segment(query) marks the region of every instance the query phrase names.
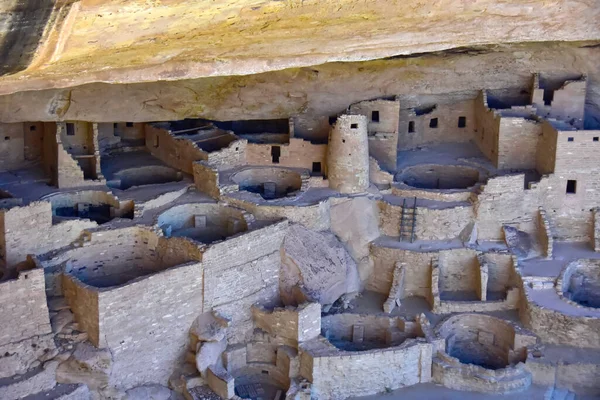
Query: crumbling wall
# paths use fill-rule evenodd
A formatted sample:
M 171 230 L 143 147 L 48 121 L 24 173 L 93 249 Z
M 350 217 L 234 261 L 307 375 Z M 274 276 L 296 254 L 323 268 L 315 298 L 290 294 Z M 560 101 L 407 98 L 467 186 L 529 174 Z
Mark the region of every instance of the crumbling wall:
M 500 130 L 500 125 L 501 117 L 493 110 L 488 107 L 487 96 L 487 92 L 481 91 L 474 103 L 476 124 L 475 138 L 475 142 L 482 153 L 496 166 L 498 166 L 499 140 Z
M 422 108 L 418 109 L 413 108 L 400 110 L 400 115 L 398 139 L 400 150 L 407 150 L 421 146 L 438 144 L 443 143 L 454 143 L 467 142 L 473 139 L 477 128 L 477 122 L 475 117 L 474 100 L 468 100 L 464 101 L 458 101 L 447 104 L 437 104 L 433 105 L 427 109 Z M 464 117 L 465 127 L 459 127 L 459 117 Z M 432 127 L 433 124 L 432 119 L 437 119 L 437 123 L 436 127 Z
M 26 259 L 27 254 L 42 254 L 52 250 L 60 248 L 69 244 L 78 238 L 83 230 L 97 226 L 95 222 L 87 220 L 70 220 L 53 225 L 51 206 L 49 202 L 33 202 L 26 206 L 0 210 L 0 218 L 3 229 L 4 245 L 3 249 L 0 239 L 0 254 L 3 254 L 6 265 L 10 267 Z
M 535 73 L 534 78 L 533 91 L 531 101 L 534 107 L 536 107 L 539 115 L 545 118 L 553 118 L 565 121 L 570 121 L 579 129 L 583 129 L 583 121 L 584 115 L 587 84 L 585 76 L 578 80 L 568 80 L 563 83 L 561 87 L 553 91 L 552 95 L 547 97 L 550 99 L 549 105 L 545 100 L 544 95 L 546 90 L 553 90 L 550 88 L 542 88 L 539 75 Z
M 47 334 L 51 332 L 48 309 L 46 302 L 44 272 L 42 268 L 35 268 L 19 272 L 17 277 L 0 282 L 0 345 L 16 342 L 35 336 Z
M 405 282 L 403 297 L 417 296 L 425 298 L 429 298 L 431 294 L 431 262 L 436 253 L 411 251 L 390 247 L 377 246 L 371 243 L 371 256 L 374 262 L 373 270 L 366 283 L 365 289 L 374 291 L 385 294 L 389 293 L 393 280 L 393 272 L 397 261 L 401 260 L 405 263 L 404 267 L 405 275 L 404 284 Z
M 94 288 L 85 284 L 75 277 L 67 274 L 63 274 L 61 283 L 62 289 L 62 293 L 70 307 L 81 330 L 87 333 L 89 341 L 98 347 L 100 343 L 99 298 L 99 292 Z
M 168 129 L 150 124 L 145 125 L 145 139 L 146 147 L 151 154 L 162 161 L 169 166 L 193 175 L 193 161 L 208 160 L 208 154 L 196 146 L 194 142 L 186 139 L 173 136 Z

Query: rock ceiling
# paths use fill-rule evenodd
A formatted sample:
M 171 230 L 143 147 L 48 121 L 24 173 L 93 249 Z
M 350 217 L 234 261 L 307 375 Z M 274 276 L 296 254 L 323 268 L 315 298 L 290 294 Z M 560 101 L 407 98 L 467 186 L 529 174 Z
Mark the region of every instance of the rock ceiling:
M 327 92 L 337 96 L 349 90 L 347 83 L 357 83 L 355 99 L 371 97 L 401 93 L 440 93 L 506 85 L 514 86 L 535 71 L 591 73 L 597 70 L 600 33 L 600 0 L 476 0 L 413 0 L 265 1 L 231 0 L 197 1 L 174 0 L 6 0 L 0 6 L 0 74 L 0 121 L 73 119 L 104 120 L 97 108 L 119 98 L 123 104 L 113 106 L 111 120 L 149 120 L 201 116 L 219 119 L 244 118 L 279 117 L 324 106 L 334 112 L 348 104 L 332 102 Z M 267 93 L 278 101 L 259 99 Z M 517 75 L 511 84 L 509 66 Z M 596 86 L 592 75 L 592 92 Z

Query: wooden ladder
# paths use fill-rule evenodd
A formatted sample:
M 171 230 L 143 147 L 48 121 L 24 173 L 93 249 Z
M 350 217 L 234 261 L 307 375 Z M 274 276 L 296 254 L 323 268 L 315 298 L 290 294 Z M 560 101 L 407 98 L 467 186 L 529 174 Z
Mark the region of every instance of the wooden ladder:
M 416 198 L 415 196 L 414 201 L 412 208 L 407 207 L 407 202 L 405 198 L 403 201 L 400 222 L 400 226 L 399 241 L 406 241 L 410 240 L 411 243 L 414 242 L 414 237 L 416 222 Z

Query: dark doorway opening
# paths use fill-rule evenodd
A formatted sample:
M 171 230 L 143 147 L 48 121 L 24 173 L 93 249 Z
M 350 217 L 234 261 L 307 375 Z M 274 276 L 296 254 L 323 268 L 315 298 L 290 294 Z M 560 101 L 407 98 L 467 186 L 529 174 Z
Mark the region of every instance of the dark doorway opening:
M 575 180 L 567 180 L 567 184 L 566 191 L 567 194 L 575 194 L 576 192 L 577 181 Z
M 371 116 L 372 123 L 373 122 L 379 122 L 380 120 L 380 118 L 379 111 L 372 111 Z
M 277 164 L 278 163 L 280 158 L 281 150 L 280 146 L 272 146 L 271 149 L 272 162 Z
M 322 172 L 321 169 L 321 163 L 319 162 L 313 162 L 312 165 L 312 172 L 316 174 L 318 174 Z
M 414 128 L 414 121 L 410 121 L 408 125 L 408 133 L 414 133 L 415 129 Z
M 466 126 L 466 117 L 462 116 L 461 115 L 458 119 L 458 127 L 461 128 L 465 128 Z
M 432 118 L 430 121 L 429 127 L 432 128 L 437 128 L 438 126 L 438 118 Z

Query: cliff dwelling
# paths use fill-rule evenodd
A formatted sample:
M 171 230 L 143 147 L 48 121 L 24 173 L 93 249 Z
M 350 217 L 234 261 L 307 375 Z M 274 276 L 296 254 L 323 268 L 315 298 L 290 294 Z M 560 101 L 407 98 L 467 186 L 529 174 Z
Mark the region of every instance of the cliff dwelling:
M 19 0 L 0 4 L 0 352 L 0 400 L 262 400 L 427 399 L 600 400 L 600 19 L 599 1 L 476 1 L 265 1 Z

